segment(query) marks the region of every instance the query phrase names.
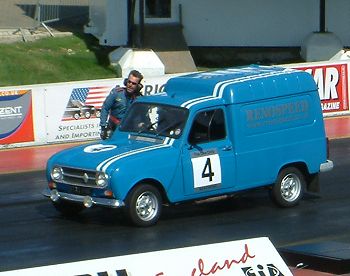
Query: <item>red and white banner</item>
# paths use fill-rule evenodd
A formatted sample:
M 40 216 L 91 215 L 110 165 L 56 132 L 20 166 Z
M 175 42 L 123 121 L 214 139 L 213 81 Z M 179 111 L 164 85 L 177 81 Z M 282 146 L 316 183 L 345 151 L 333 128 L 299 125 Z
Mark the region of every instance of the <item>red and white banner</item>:
M 280 256 L 275 248 L 267 237 L 258 238 L 183 248 L 114 257 L 62 264 L 40 267 L 11 271 L 0 272 L 0 275 L 12 276 L 31 275 L 56 275 L 63 276 L 86 275 L 141 276 L 226 276 L 230 275 L 241 276 L 292 276 L 291 272 Z
M 13 87 L 5 87 L 0 89 L 0 149 L 12 146 L 21 146 L 80 141 L 99 139 L 99 118 L 101 105 L 112 87 L 116 85 L 123 85 L 123 78 L 116 79 L 94 80 L 85 81 Z M 282 66 L 306 71 L 312 75 L 318 86 L 324 116 L 350 115 L 349 98 L 349 61 L 331 62 L 320 62 L 293 64 L 286 64 Z M 168 79 L 183 74 L 174 74 L 143 79 L 143 95 L 155 94 L 163 91 L 164 86 Z
M 24 142 L 30 142 L 34 141 L 33 119 L 32 102 L 32 90 L 0 90 L 0 144 L 8 144 Z
M 305 65 L 294 67 L 293 68 L 302 70 L 310 73 L 313 77 L 319 89 L 319 96 L 320 96 L 323 113 L 345 112 L 349 111 L 349 98 L 348 67 L 348 63 L 335 63 L 333 64 L 329 64 Z

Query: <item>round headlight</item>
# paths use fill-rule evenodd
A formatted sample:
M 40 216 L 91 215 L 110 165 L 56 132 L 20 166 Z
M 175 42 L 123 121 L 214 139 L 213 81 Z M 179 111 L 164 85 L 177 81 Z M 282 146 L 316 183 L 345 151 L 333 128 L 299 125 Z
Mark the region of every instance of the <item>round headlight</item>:
M 54 167 L 51 172 L 51 175 L 52 179 L 58 181 L 58 180 L 62 180 L 63 178 L 63 172 L 61 167 Z
M 96 185 L 99 187 L 103 187 L 107 186 L 108 181 L 108 177 L 105 173 L 101 172 L 98 172 L 96 175 Z

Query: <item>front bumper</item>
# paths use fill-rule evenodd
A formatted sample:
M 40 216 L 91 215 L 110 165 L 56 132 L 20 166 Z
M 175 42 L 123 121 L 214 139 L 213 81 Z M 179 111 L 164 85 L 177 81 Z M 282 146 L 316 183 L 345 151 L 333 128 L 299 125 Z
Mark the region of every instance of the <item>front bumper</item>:
M 89 196 L 85 196 L 72 194 L 61 192 L 55 189 L 50 190 L 49 187 L 42 192 L 44 196 L 49 197 L 53 202 L 57 202 L 61 200 L 65 200 L 74 202 L 81 203 L 87 208 L 91 207 L 95 205 L 112 208 L 117 208 L 121 207 L 125 205 L 123 201 L 117 200 L 116 199 L 98 198 Z

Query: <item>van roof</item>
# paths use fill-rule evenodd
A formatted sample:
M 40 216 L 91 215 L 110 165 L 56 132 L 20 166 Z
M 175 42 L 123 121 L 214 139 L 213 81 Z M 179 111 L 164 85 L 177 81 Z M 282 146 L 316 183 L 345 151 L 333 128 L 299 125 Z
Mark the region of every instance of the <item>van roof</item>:
M 300 93 L 308 91 L 317 91 L 317 86 L 310 74 L 300 70 L 285 68 L 278 66 L 270 66 L 250 65 L 250 66 L 230 68 L 215 71 L 201 72 L 180 76 L 169 79 L 165 87 L 166 94 L 175 100 L 177 98 L 182 98 L 189 102 L 200 99 L 210 98 L 223 99 L 225 103 L 240 103 Z M 181 106 L 186 106 L 185 103 Z

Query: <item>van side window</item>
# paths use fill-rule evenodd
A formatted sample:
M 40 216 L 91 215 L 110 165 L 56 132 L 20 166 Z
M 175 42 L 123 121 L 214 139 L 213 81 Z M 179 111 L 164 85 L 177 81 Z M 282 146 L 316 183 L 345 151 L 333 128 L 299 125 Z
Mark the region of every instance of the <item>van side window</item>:
M 189 140 L 190 144 L 195 144 L 208 142 L 222 139 L 226 137 L 225 123 L 224 114 L 222 109 L 215 109 L 217 110 L 204 111 L 197 114 L 194 121 L 190 131 Z

